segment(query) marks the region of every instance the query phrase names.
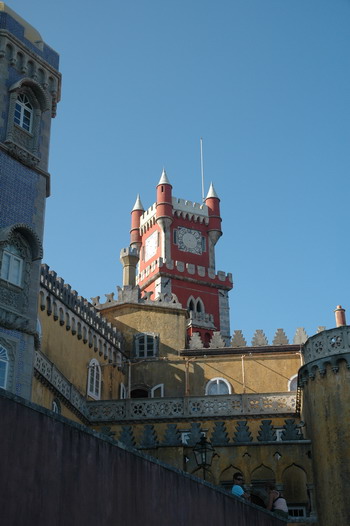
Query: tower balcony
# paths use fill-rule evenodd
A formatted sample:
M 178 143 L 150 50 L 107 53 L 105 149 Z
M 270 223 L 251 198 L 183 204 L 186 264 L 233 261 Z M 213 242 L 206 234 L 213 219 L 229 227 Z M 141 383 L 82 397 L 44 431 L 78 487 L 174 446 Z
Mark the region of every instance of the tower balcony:
M 196 327 L 203 328 L 211 330 L 215 330 L 214 319 L 213 315 L 211 314 L 200 312 L 193 311 L 189 311 L 189 318 L 187 322 L 187 326 L 190 327 Z

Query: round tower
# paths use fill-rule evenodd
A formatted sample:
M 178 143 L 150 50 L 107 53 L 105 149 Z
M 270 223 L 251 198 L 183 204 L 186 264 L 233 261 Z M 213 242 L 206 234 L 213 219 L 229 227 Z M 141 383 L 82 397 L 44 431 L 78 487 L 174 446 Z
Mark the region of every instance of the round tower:
M 215 270 L 215 252 L 214 248 L 218 240 L 222 234 L 221 227 L 220 204 L 220 200 L 216 192 L 212 183 L 211 184 L 208 193 L 205 200 L 205 204 L 208 206 L 209 220 L 209 228 L 208 232 L 209 244 L 209 267 L 213 270 Z
M 171 242 L 170 227 L 173 221 L 172 187 L 164 169 L 163 170 L 161 177 L 157 186 L 156 213 L 156 221 L 162 231 L 163 240 L 160 245 L 162 250 L 161 257 L 165 260 L 171 260 Z
M 305 421 L 307 438 L 311 439 L 313 446 L 312 458 L 314 474 L 314 478 L 317 483 L 316 490 L 316 498 L 319 526 L 327 526 L 334 524 L 350 524 L 350 508 L 346 489 L 350 476 L 350 327 L 344 324 L 336 328 L 319 333 L 308 339 L 303 348 L 304 363 L 299 372 L 299 385 L 302 389 L 303 395 L 303 417 Z M 344 310 L 342 309 L 343 320 L 345 324 Z
M 133 208 L 131 212 L 131 219 L 130 242 L 130 247 L 139 250 L 141 246 L 142 240 L 140 232 L 140 219 L 144 211 L 143 205 L 142 205 L 139 194 L 138 194 Z

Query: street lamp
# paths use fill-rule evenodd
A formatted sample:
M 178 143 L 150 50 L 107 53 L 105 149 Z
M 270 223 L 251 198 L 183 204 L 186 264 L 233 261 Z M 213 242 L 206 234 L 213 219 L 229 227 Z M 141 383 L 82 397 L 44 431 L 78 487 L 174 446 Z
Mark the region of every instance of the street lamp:
M 205 436 L 203 435 L 198 443 L 194 446 L 193 450 L 197 464 L 197 465 L 203 469 L 203 478 L 205 481 L 205 470 L 211 466 L 213 458 L 215 451 L 211 443 L 207 441 Z

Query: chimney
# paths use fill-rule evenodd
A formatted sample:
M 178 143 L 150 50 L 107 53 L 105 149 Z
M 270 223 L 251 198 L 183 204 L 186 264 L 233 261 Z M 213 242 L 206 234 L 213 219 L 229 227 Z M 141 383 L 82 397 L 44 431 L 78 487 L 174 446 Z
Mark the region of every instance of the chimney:
M 345 326 L 346 324 L 345 308 L 344 310 L 341 305 L 338 305 L 334 311 L 335 313 L 336 327 Z

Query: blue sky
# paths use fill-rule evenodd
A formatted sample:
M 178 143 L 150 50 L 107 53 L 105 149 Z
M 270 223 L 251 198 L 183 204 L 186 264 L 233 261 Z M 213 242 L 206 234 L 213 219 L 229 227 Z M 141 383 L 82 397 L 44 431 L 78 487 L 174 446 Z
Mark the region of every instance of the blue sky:
M 338 303 L 350 308 L 348 218 L 350 156 L 349 152 L 350 74 L 350 1 L 346 0 L 127 0 L 82 1 L 8 0 L 8 5 L 37 28 L 45 41 L 60 53 L 63 79 L 62 98 L 52 128 L 50 170 L 52 177 L 52 195 L 47 201 L 44 260 L 81 295 L 88 298 L 113 291 L 122 278 L 119 250 L 129 244 L 130 212 L 139 191 L 145 209 L 155 201 L 155 188 L 164 165 L 176 196 L 199 202 L 201 197 L 199 140 L 203 136 L 206 189 L 212 180 L 221 201 L 224 234 L 217 246 L 217 269 L 233 273 L 235 286 L 230 295 L 231 331 L 241 328 L 249 344 L 256 329 L 263 329 L 271 342 L 276 329 L 282 327 L 291 341 L 296 328 L 302 325 L 311 336 L 319 325 L 334 326 L 333 310 Z

